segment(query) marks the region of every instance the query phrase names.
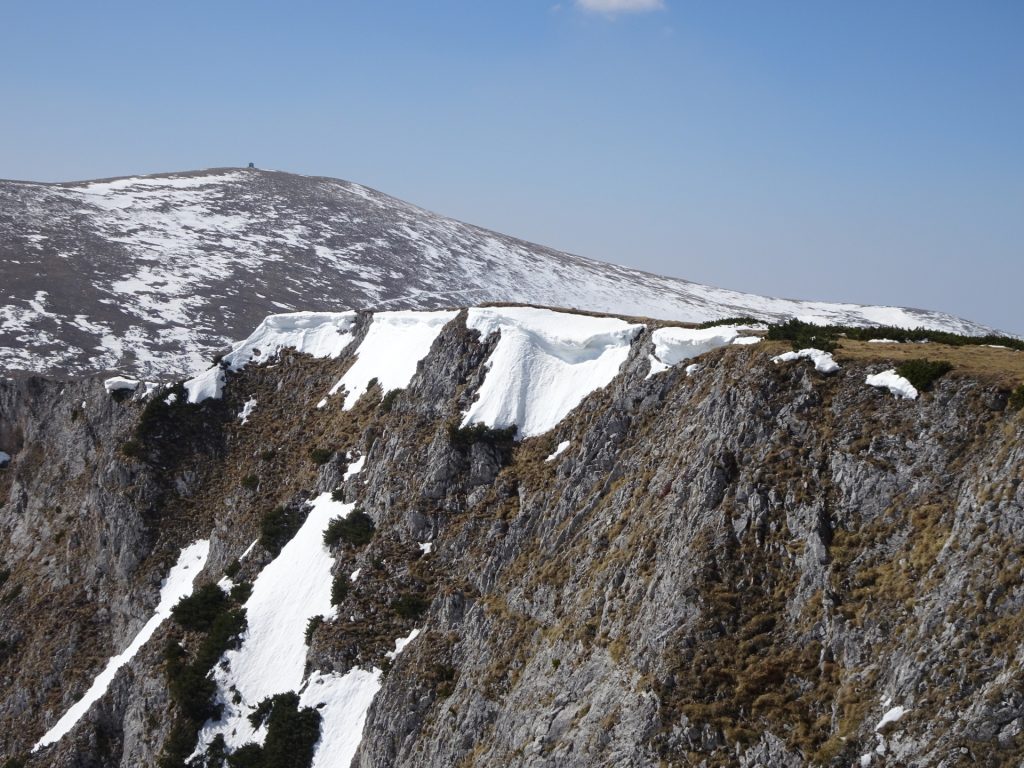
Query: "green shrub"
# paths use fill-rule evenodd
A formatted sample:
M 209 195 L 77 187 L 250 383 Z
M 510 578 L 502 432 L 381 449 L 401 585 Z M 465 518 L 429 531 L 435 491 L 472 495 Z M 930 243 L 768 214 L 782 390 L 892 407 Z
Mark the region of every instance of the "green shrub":
M 310 457 L 315 464 L 319 465 L 323 465 L 330 461 L 334 455 L 335 451 L 333 449 L 325 448 L 314 448 L 310 450 Z
M 185 734 L 176 739 L 173 746 L 165 747 L 164 765 L 175 765 L 191 752 L 199 727 L 208 719 L 217 719 L 220 715 L 220 706 L 215 702 L 216 684 L 208 675 L 224 652 L 236 646 L 246 626 L 246 614 L 243 608 L 234 607 L 225 599 L 219 613 L 210 620 L 206 608 L 210 603 L 197 604 L 203 607 L 189 617 L 208 627 L 191 660 L 179 642 L 170 640 L 163 652 L 169 692 L 184 720 L 184 725 L 175 724 Z M 180 748 L 186 749 L 183 755 L 177 754 Z M 172 612 L 172 616 L 177 623 L 179 616 Z
M 0 589 L 6 583 L 10 576 L 10 570 L 3 567 L 0 571 Z
M 1017 411 L 1024 409 L 1024 384 L 1022 384 L 1013 391 L 1010 396 L 1008 402 L 1010 409 Z
M 234 579 L 236 575 L 240 572 L 241 566 L 240 561 L 236 558 L 229 563 L 226 567 L 224 573 L 229 579 Z
M 143 445 L 136 439 L 130 439 L 121 445 L 121 451 L 124 456 L 137 460 L 142 460 L 145 455 L 145 450 Z
M 331 602 L 332 605 L 340 605 L 348 594 L 350 581 L 349 577 L 343 574 L 339 574 L 334 579 L 332 583 Z
M 311 644 L 315 632 L 325 621 L 324 616 L 318 615 L 309 618 L 305 632 L 305 642 L 307 646 Z
M 381 413 L 389 413 L 393 409 L 394 403 L 397 398 L 404 390 L 402 389 L 394 389 L 388 391 L 384 396 L 379 406 Z
M 6 639 L 0 639 L 0 667 L 10 658 L 14 655 L 18 647 L 18 642 Z
M 2 768 L 23 768 L 28 764 L 29 756 L 27 755 L 17 755 L 9 758 L 2 764 Z
M 820 326 L 792 319 L 785 323 L 769 325 L 766 339 L 775 340 L 789 341 L 795 351 L 808 348 L 815 348 L 829 353 L 836 349 L 837 326 Z
M 237 604 L 241 605 L 247 602 L 252 593 L 253 587 L 251 582 L 244 581 L 232 586 L 230 593 L 231 599 Z
M 343 503 L 345 500 L 345 493 L 343 488 L 336 488 L 332 493 L 332 500 L 336 502 Z
M 256 490 L 259 485 L 259 477 L 253 474 L 249 474 L 244 477 L 241 482 L 242 487 L 248 490 Z
M 947 361 L 933 361 L 926 359 L 913 359 L 900 364 L 896 369 L 897 373 L 909 381 L 916 388 L 921 391 L 926 391 L 932 388 L 935 381 L 953 369 L 953 365 Z
M 363 546 L 369 543 L 372 538 L 375 528 L 372 519 L 361 510 L 356 509 L 343 518 L 336 518 L 330 522 L 323 536 L 324 543 L 327 547 L 332 547 L 341 542 L 354 546 Z
M 745 316 L 740 317 L 732 317 L 709 321 L 701 323 L 696 326 L 697 329 L 705 329 L 719 326 L 732 325 L 749 325 L 762 324 L 765 322 L 756 318 Z
M 262 461 L 269 461 L 274 458 L 276 453 L 274 449 L 265 449 L 259 454 Z
M 263 759 L 263 748 L 256 744 L 252 743 L 248 743 L 237 750 L 227 757 L 227 762 L 229 768 L 263 768 L 264 764 Z
M 113 401 L 118 403 L 122 403 L 132 398 L 136 394 L 136 390 L 132 389 L 117 389 L 110 392 L 110 396 Z
M 991 334 L 983 336 L 970 336 L 941 331 L 921 329 L 907 329 L 888 326 L 860 327 L 835 327 L 850 339 L 868 341 L 874 339 L 886 339 L 907 343 L 929 341 L 954 346 L 995 345 L 1024 351 L 1024 340 Z
M 311 765 L 316 744 L 320 737 L 321 715 L 313 708 L 300 708 L 299 694 L 288 692 L 263 700 L 249 717 L 254 729 L 266 723 L 267 733 L 263 746 L 250 743 L 237 750 L 227 758 L 229 768 L 307 768 Z
M 203 632 L 209 631 L 217 617 L 222 613 L 229 602 L 228 596 L 215 584 L 207 584 L 194 591 L 192 595 L 183 598 L 172 608 L 171 615 L 174 621 L 183 628 L 190 631 Z
M 414 619 L 420 616 L 426 611 L 429 606 L 428 601 L 421 595 L 414 593 L 404 593 L 392 601 L 391 606 L 400 617 L 407 619 Z
M 517 429 L 516 425 L 497 429 L 478 423 L 463 427 L 451 422 L 448 426 L 448 438 L 452 446 L 458 450 L 463 451 L 470 449 L 474 444 L 480 443 L 495 447 L 509 447 L 513 444 Z
M 267 768 L 308 768 L 312 761 L 316 744 L 320 737 L 321 716 L 314 708 L 299 708 L 299 697 L 294 691 L 273 697 L 275 702 L 267 722 L 267 735 L 263 749 L 263 765 Z
M 266 550 L 276 557 L 287 542 L 292 538 L 302 525 L 303 518 L 299 511 L 282 506 L 273 509 L 264 514 L 260 523 L 261 536 L 260 543 Z

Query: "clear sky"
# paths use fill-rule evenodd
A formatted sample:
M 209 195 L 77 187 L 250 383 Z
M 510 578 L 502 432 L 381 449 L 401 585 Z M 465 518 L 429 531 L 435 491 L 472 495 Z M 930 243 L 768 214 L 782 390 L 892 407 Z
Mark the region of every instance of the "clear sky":
M 950 311 L 1024 334 L 1024 3 L 1019 0 L 691 1 L 675 0 L 441 0 L 128 2 L 7 1 L 0 5 L 0 178 L 66 180 L 243 164 L 352 179 L 459 219 L 588 256 L 731 288 L 787 297 L 898 304 Z

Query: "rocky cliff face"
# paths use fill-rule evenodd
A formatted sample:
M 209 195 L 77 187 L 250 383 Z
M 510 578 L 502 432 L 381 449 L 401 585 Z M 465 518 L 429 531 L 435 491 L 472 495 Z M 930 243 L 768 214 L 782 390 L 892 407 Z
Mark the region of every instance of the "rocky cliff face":
M 361 674 L 369 707 L 320 698 L 320 743 L 348 746 L 314 751 L 313 765 L 402 766 L 778 765 L 1009 765 L 1024 759 L 1024 686 L 1021 682 L 1024 588 L 1024 415 L 1009 408 L 1003 381 L 954 370 L 914 402 L 864 384 L 886 361 L 837 356 L 839 372 L 823 376 L 809 362 L 773 363 L 779 344 L 728 345 L 702 355 L 697 371 L 680 364 L 649 376 L 655 350 L 649 325 L 626 340 L 625 360 L 607 386 L 594 389 L 552 429 L 514 441 L 506 431 L 458 427 L 495 367 L 496 349 L 510 333 L 484 335 L 468 328 L 465 311 L 441 329 L 405 388 L 388 392 L 374 379 L 350 411 L 323 395 L 354 365 L 373 318 L 358 315 L 346 353 L 330 360 L 283 351 L 274 362 L 229 373 L 223 399 L 150 407 L 157 396 L 114 399 L 96 381 L 0 380 L 0 447 L 14 456 L 0 475 L 3 584 L 0 588 L 0 753 L 33 766 L 177 765 L 196 745 L 197 726 L 169 672 L 180 671 L 166 649 L 176 647 L 191 664 L 212 633 L 168 619 L 68 735 L 30 755 L 29 751 L 152 615 L 164 576 L 187 543 L 209 538 L 210 552 L 196 587 L 223 579 L 253 588 L 233 598 L 248 611 L 249 634 L 227 646 L 242 650 L 260 640 L 260 602 L 274 557 L 287 557 L 321 504 L 337 504 L 339 516 L 361 510 L 374 524 L 369 541 L 345 534 L 327 550 L 336 609 L 300 631 L 308 645 L 297 691 L 304 702 Z M 215 678 L 237 685 L 216 694 L 226 707 L 246 697 L 241 657 L 230 652 Z M 279 541 L 267 534 L 269 518 L 285 521 Z

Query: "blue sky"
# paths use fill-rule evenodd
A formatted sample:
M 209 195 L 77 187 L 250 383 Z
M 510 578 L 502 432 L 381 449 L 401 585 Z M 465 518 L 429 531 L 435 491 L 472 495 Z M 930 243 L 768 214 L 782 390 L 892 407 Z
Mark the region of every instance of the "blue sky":
M 242 164 L 352 179 L 457 218 L 592 257 L 742 290 L 792 297 L 910 305 L 950 311 L 1024 334 L 1024 4 L 1015 0 L 700 2 L 629 0 L 370 2 L 35 2 L 0 5 L 0 178 L 64 180 Z

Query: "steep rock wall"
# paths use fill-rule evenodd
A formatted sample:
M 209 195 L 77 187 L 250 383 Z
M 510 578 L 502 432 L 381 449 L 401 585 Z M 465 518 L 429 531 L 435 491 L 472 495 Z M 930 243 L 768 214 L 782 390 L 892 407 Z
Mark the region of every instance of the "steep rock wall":
M 773 365 L 774 344 L 708 352 L 692 377 L 680 365 L 649 378 L 650 333 L 640 334 L 615 381 L 591 395 L 551 432 L 516 443 L 491 435 L 462 440 L 453 429 L 481 386 L 496 338 L 481 339 L 458 318 L 440 334 L 406 390 L 387 398 L 374 386 L 351 411 L 315 406 L 348 367 L 366 320 L 349 352 L 335 361 L 292 355 L 230 375 L 226 395 L 156 435 L 142 460 L 121 453 L 145 405 L 111 400 L 97 382 L 6 382 L 0 390 L 5 435 L 18 436 L 13 466 L 2 471 L 5 595 L 21 584 L 20 594 L 0 607 L 4 630 L 22 649 L 2 662 L 3 745 L 9 757 L 25 752 L 153 610 L 160 578 L 179 547 L 200 536 L 212 539 L 204 581 L 217 581 L 244 552 L 235 580 L 252 579 L 274 555 L 257 542 L 266 510 L 334 490 L 371 516 L 377 529 L 368 546 L 334 548 L 336 576 L 360 571 L 337 610 L 310 635 L 308 669 L 341 674 L 357 666 L 384 670 L 354 764 L 369 767 L 400 765 L 847 765 L 867 758 L 873 765 L 1006 765 L 1022 759 L 1021 612 L 1024 545 L 1024 417 L 1009 412 L 998 384 L 951 373 L 917 402 L 899 401 L 863 382 L 883 364 L 842 359 L 840 372 L 824 377 L 805 362 Z M 179 630 L 168 624 L 117 679 L 110 692 L 67 739 L 32 758 L 29 765 L 156 765 L 177 714 L 167 695 L 160 645 Z M 81 591 L 79 619 L 47 607 Z M 415 628 L 421 632 L 393 661 L 384 655 Z M 60 541 L 85 540 L 73 553 L 55 542 L 57 524 L 70 526 Z M 251 398 L 258 402 L 244 426 L 235 416 Z M 88 420 L 71 416 L 80 396 L 90 405 Z M 365 463 L 356 475 L 345 471 L 358 457 Z

